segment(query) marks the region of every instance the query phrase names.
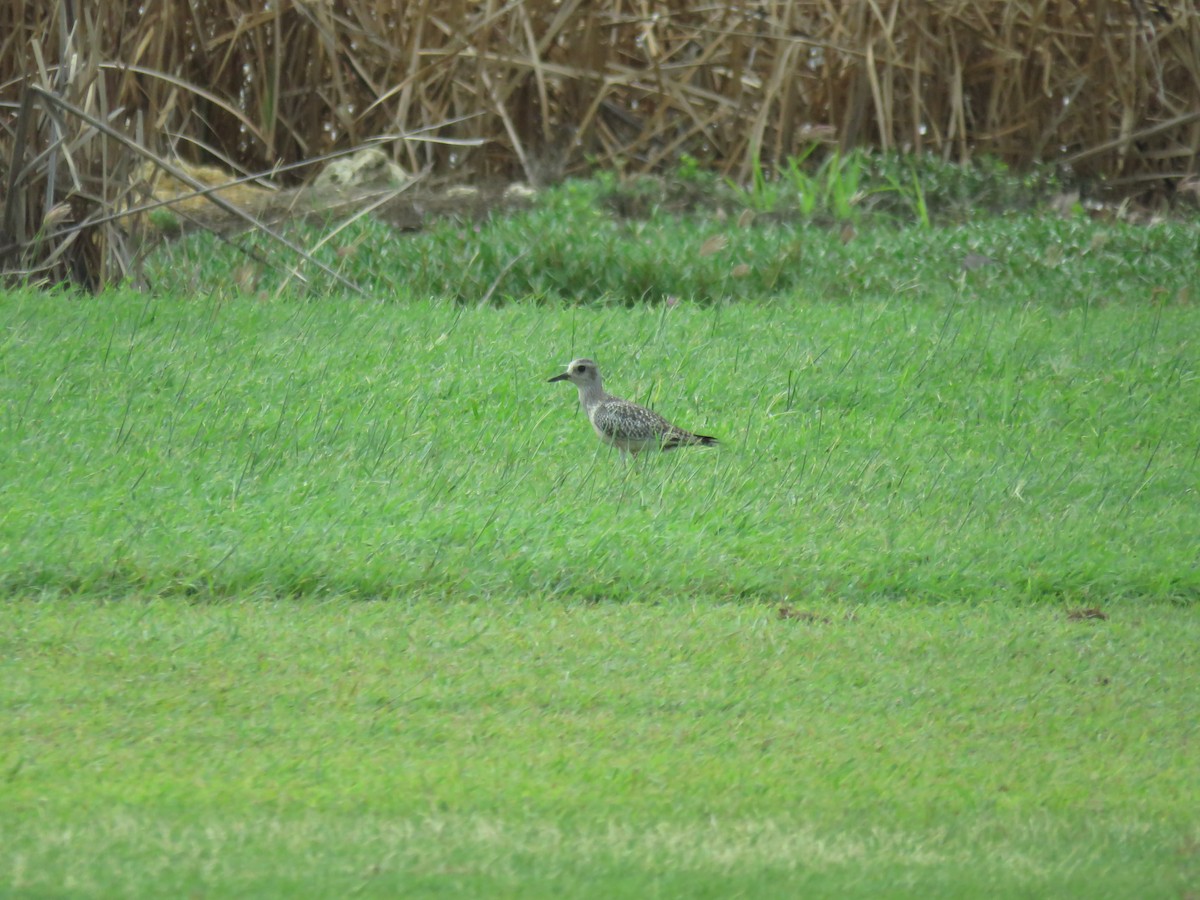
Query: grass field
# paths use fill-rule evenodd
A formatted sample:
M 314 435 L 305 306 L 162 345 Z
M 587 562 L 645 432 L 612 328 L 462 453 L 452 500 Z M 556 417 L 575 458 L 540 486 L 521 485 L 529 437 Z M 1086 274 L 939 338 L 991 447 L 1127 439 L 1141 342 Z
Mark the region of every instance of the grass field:
M 232 601 L 193 605 L 176 600 L 8 604 L 4 613 L 2 878 L 18 893 L 84 895 L 342 896 L 352 893 L 463 896 L 944 896 L 1179 897 L 1195 887 L 1198 865 L 1195 696 L 1197 627 L 1191 608 L 1120 601 L 1108 606 L 1109 620 L 1071 621 L 1055 606 L 909 602 L 819 605 L 828 621 L 781 620 L 773 606 L 707 601 L 623 605 L 508 598 L 491 602 Z
M 941 230 L 865 226 L 850 240 L 820 229 L 744 228 L 719 253 L 688 254 L 708 237 L 696 223 L 663 219 L 599 230 L 568 196 L 554 240 L 543 215 L 400 240 L 368 224 L 328 258 L 377 292 L 373 300 L 276 290 L 278 274 L 240 275 L 238 259 L 199 240 L 178 245 L 153 273 L 155 293 L 115 292 L 96 299 L 14 292 L 0 300 L 0 485 L 0 704 L 0 884 L 16 895 L 441 896 L 1186 896 L 1200 888 L 1200 794 L 1195 757 L 1200 443 L 1196 227 L 1006 218 Z M 595 441 L 570 387 L 545 381 L 579 354 L 600 360 L 610 387 L 724 443 L 624 465 Z M 528 272 L 496 249 L 524 236 L 542 257 Z M 647 256 L 635 291 L 617 260 L 634 243 Z M 746 256 L 779 261 L 777 274 L 728 274 Z M 998 264 L 964 271 L 964 252 L 988 253 Z

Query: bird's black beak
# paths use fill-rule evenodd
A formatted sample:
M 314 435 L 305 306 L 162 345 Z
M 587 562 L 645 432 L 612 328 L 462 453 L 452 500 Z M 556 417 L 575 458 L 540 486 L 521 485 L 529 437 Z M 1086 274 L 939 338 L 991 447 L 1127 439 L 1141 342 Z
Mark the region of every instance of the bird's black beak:
M 549 377 L 548 382 L 555 382 L 567 379 L 569 375 L 565 372 L 550 378 Z

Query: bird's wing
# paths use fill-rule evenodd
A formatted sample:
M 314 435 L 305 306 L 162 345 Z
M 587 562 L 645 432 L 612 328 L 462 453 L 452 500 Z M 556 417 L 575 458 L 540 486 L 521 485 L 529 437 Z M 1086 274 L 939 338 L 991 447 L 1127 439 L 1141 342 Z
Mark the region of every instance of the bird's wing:
M 673 428 L 668 421 L 650 410 L 628 401 L 614 399 L 605 402 L 596 409 L 593 419 L 595 427 L 602 433 L 611 438 L 619 437 L 640 440 L 650 440 Z

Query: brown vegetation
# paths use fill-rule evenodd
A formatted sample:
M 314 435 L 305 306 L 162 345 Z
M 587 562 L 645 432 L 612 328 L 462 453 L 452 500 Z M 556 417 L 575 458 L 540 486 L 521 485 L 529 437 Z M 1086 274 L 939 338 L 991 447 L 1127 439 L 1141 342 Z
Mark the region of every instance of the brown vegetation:
M 1076 171 L 1129 185 L 1175 183 L 1195 174 L 1200 143 L 1200 11 L 1192 2 L 1016 0 L 801 0 L 689 4 L 648 0 L 487 0 L 446 2 L 183 0 L 87 3 L 8 0 L 0 9 L 0 167 L 6 197 L 0 229 L 0 269 L 97 284 L 122 276 L 132 260 L 128 235 L 103 218 L 128 205 L 140 148 L 248 174 L 272 173 L 284 183 L 308 176 L 307 170 L 279 168 L 379 139 L 404 169 L 462 181 L 525 179 L 538 184 L 597 165 L 631 172 L 669 169 L 683 152 L 734 177 L 745 177 L 756 159 L 771 164 L 817 140 L 933 153 L 960 161 L 985 152 L 1020 166 L 1039 160 L 1068 161 Z

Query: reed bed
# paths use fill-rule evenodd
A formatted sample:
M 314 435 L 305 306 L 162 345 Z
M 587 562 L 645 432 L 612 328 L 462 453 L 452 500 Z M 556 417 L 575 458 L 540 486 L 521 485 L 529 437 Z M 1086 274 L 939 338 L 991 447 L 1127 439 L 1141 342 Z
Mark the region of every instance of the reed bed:
M 1190 3 L 1029 0 L 838 0 L 746 0 L 700 5 L 648 0 L 559 0 L 263 2 L 201 0 L 91 4 L 10 0 L 0 10 L 0 178 L 7 191 L 0 246 L 0 268 L 60 280 L 83 268 L 91 285 L 122 276 L 135 257 L 127 230 L 108 218 L 137 186 L 130 177 L 143 154 L 218 164 L 241 175 L 275 173 L 283 183 L 301 181 L 310 170 L 286 166 L 378 141 L 402 167 L 451 181 L 527 180 L 538 184 L 599 167 L 634 173 L 669 170 L 684 153 L 734 179 L 803 151 L 815 141 L 931 153 L 962 162 L 984 153 L 1018 166 L 1060 160 L 1080 175 L 1135 189 L 1184 183 L 1195 175 L 1200 147 L 1200 10 Z

